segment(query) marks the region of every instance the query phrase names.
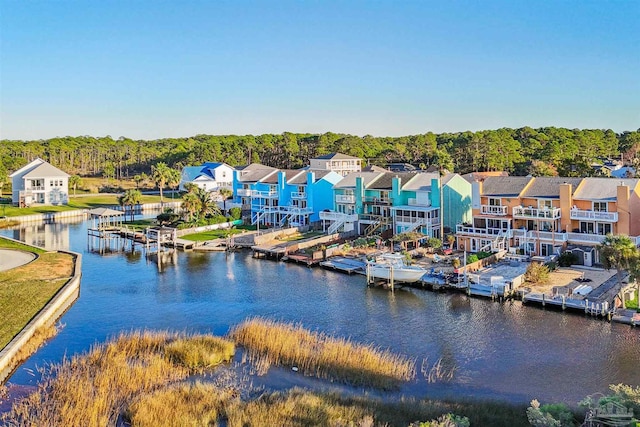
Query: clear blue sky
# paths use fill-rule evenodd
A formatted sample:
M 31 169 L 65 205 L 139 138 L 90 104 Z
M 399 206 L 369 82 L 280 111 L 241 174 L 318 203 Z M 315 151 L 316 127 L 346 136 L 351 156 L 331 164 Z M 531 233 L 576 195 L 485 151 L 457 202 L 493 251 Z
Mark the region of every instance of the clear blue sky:
M 274 1 L 270 2 L 220 1 L 0 0 L 0 138 L 25 139 L 71 135 L 122 136 L 146 139 L 200 134 L 245 134 L 328 131 L 377 136 L 529 126 L 558 126 L 572 128 L 610 128 L 616 131 L 640 129 L 640 1 L 532 1 Z

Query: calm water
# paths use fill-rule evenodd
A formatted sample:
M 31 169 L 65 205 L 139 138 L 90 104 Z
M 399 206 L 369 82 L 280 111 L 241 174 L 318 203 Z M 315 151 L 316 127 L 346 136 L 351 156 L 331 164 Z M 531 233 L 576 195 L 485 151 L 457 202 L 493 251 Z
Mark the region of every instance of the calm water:
M 588 394 L 605 391 L 610 383 L 640 384 L 640 330 L 583 317 L 522 306 L 519 302 L 501 304 L 456 294 L 441 294 L 418 290 L 390 292 L 366 287 L 364 278 L 291 264 L 253 259 L 248 251 L 227 256 L 223 253 L 178 253 L 176 265 L 167 265 L 162 272 L 139 253 L 102 256 L 87 252 L 86 223 L 32 226 L 22 231 L 3 231 L 4 235 L 61 246 L 83 253 L 81 296 L 61 320 L 66 326 L 56 337 L 26 362 L 10 379 L 13 384 L 29 385 L 38 381 L 33 372 L 36 367 L 88 349 L 91 345 L 119 332 L 143 328 L 182 330 L 226 334 L 230 327 L 250 316 L 264 316 L 280 320 L 300 322 L 309 328 L 380 346 L 421 360 L 442 357 L 446 365 L 457 367 L 455 380 L 448 384 L 429 385 L 423 379 L 407 386 L 404 393 L 420 396 L 455 395 L 494 398 L 523 402 L 536 398 L 543 400 L 562 400 L 573 404 Z

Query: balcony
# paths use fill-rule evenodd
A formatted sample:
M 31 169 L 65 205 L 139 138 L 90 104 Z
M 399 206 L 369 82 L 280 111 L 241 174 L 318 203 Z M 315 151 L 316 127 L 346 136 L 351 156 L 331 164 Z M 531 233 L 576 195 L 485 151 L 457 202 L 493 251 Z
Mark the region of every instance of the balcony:
M 570 219 L 575 220 L 589 220 L 593 221 L 614 222 L 618 221 L 618 212 L 607 212 L 575 209 L 571 209 L 570 214 Z
M 480 213 L 484 215 L 489 215 L 506 216 L 507 214 L 507 206 L 481 205 Z
M 256 198 L 260 198 L 271 199 L 278 198 L 278 192 L 274 190 L 263 191 L 259 191 L 255 190 L 253 191 L 252 192 L 252 197 Z
M 530 207 L 517 206 L 513 208 L 513 217 L 516 218 L 529 219 L 533 218 L 548 219 L 557 219 L 561 218 L 561 208 L 543 208 L 541 209 Z
M 318 213 L 321 220 L 336 221 L 358 221 L 358 214 L 347 214 L 338 212 L 328 211 L 322 211 Z
M 605 235 L 590 234 L 584 233 L 576 233 L 572 232 L 568 234 L 568 241 L 571 243 L 578 243 L 597 244 L 601 244 L 605 237 Z
M 45 189 L 45 187 L 43 186 L 34 186 L 26 188 L 26 190 L 31 191 L 44 191 Z
M 495 236 L 507 234 L 510 236 L 512 230 L 507 230 L 491 228 L 478 228 L 469 226 L 457 225 L 456 228 L 456 234 L 464 235 L 477 236 Z
M 427 207 L 431 206 L 431 205 L 430 201 L 426 201 L 425 203 L 421 203 L 415 198 L 408 198 L 407 203 L 410 206 L 423 206 Z
M 291 198 L 294 199 L 306 199 L 306 193 L 304 192 L 292 192 L 291 194 Z
M 353 195 L 336 195 L 335 197 L 336 203 L 355 203 L 355 196 Z
M 252 193 L 252 190 L 250 189 L 238 189 L 237 191 L 237 195 L 243 197 L 250 197 Z
M 390 205 L 391 203 L 389 198 L 371 197 L 365 197 L 363 201 L 368 204 L 381 205 Z
M 568 241 L 568 233 L 558 232 L 545 231 L 529 230 L 517 229 L 513 229 L 512 234 L 514 238 L 525 239 L 529 241 L 535 241 L 535 240 L 555 242 L 559 243 Z

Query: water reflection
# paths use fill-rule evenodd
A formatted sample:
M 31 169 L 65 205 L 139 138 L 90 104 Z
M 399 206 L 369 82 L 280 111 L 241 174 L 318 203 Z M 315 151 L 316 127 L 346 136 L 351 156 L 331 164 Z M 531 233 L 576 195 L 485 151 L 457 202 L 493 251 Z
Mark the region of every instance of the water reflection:
M 141 250 L 127 251 L 107 257 L 87 251 L 86 224 L 47 224 L 37 230 L 46 242 L 70 245 L 71 249 L 84 253 L 81 297 L 62 319 L 67 326 L 47 345 L 38 351 L 10 380 L 19 384 L 33 384 L 36 379 L 27 372 L 44 363 L 87 350 L 90 346 L 122 331 L 143 328 L 171 329 L 226 334 L 230 327 L 250 316 L 265 316 L 280 320 L 299 322 L 309 328 L 398 351 L 421 362 L 424 357 L 432 363 L 441 357 L 445 367 L 456 367 L 456 376 L 450 384 L 428 384 L 424 378 L 403 388 L 403 392 L 431 396 L 457 395 L 491 397 L 526 402 L 532 399 L 578 401 L 587 394 L 606 391 L 609 383 L 640 384 L 640 374 L 636 368 L 640 355 L 639 332 L 624 325 L 610 324 L 581 316 L 524 307 L 518 302 L 495 303 L 458 294 L 441 293 L 401 288 L 393 293 L 377 288 L 367 288 L 364 278 L 290 264 L 253 259 L 249 253 L 175 253 L 158 269 L 157 259 L 148 259 Z M 13 237 L 28 236 L 28 230 L 6 230 L 2 233 Z

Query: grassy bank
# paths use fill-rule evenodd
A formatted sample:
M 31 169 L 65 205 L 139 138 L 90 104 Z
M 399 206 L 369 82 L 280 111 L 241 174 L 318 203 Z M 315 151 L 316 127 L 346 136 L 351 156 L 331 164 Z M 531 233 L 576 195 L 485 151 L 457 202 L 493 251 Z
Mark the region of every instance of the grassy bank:
M 98 195 L 93 195 L 83 196 L 79 195 L 76 197 L 71 196 L 67 205 L 55 206 L 35 206 L 22 208 L 13 206 L 9 204 L 4 204 L 0 205 L 0 216 L 13 217 L 17 216 L 37 214 L 59 212 L 81 209 L 91 209 L 99 207 L 118 205 L 118 194 L 102 194 Z M 160 203 L 160 197 L 155 195 L 143 195 L 141 199 L 141 203 Z M 165 196 L 164 202 L 178 201 L 181 199 L 172 199 Z
M 296 367 L 304 373 L 356 385 L 361 385 L 387 389 L 393 389 L 403 382 L 415 378 L 415 365 L 414 361 L 369 345 L 356 344 L 347 340 L 309 331 L 298 325 L 287 323 L 280 323 L 264 319 L 256 318 L 245 321 L 234 329 L 231 333 L 232 338 L 240 345 L 244 346 L 254 360 L 263 363 Z
M 0 312 L 4 320 L 0 323 L 0 348 L 4 348 L 44 306 L 60 289 L 69 279 L 73 273 L 73 258 L 70 254 L 53 253 L 28 249 L 40 254 L 39 258 L 29 264 L 6 271 L 0 273 Z M 15 248 L 22 246 L 0 238 L 0 247 Z
M 85 355 L 73 357 L 46 369 L 37 390 L 25 399 L 14 403 L 12 411 L 0 417 L 0 422 L 13 426 L 80 426 L 95 427 L 115 424 L 120 420 L 125 420 L 135 427 L 160 426 L 216 426 L 243 427 L 273 425 L 300 426 L 407 426 L 413 422 L 431 420 L 449 412 L 468 417 L 473 426 L 515 427 L 527 426 L 526 407 L 492 402 L 454 402 L 426 400 L 373 398 L 368 396 L 346 396 L 334 393 L 318 393 L 300 389 L 278 392 L 267 392 L 253 389 L 245 377 L 239 377 L 236 370 L 225 369 L 217 374 L 201 376 L 194 382 L 188 378 L 232 359 L 235 348 L 233 342 L 208 335 L 191 336 L 164 332 L 134 332 L 93 348 Z

